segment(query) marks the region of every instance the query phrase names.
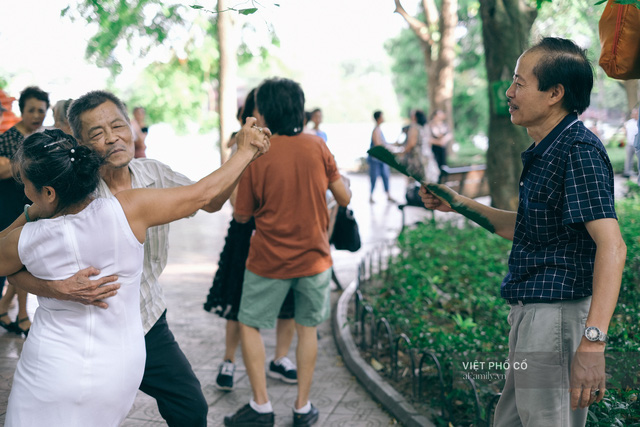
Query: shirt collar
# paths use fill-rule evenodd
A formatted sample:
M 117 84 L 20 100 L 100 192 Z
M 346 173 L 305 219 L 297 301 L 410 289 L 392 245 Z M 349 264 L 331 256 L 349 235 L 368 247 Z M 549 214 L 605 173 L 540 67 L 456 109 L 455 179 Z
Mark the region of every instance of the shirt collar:
M 132 188 L 147 188 L 152 186 L 156 181 L 157 177 L 147 171 L 143 166 L 140 161 L 136 159 L 132 159 L 129 164 L 129 169 L 132 175 L 132 180 L 134 184 Z
M 540 143 L 535 146 L 529 148 L 527 151 L 529 151 L 533 154 L 540 157 L 546 152 L 561 133 L 569 126 L 579 119 L 576 113 L 570 113 L 546 136 Z

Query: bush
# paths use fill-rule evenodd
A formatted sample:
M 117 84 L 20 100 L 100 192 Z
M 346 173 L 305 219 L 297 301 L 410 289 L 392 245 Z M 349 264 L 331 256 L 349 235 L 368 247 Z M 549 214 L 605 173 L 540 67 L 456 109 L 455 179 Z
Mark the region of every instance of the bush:
M 402 234 L 398 239 L 399 254 L 391 260 L 387 272 L 362 285 L 362 290 L 375 312 L 377 318 L 386 317 L 397 334 L 406 333 L 416 348 L 433 350 L 443 364 L 454 365 L 454 370 L 449 372 L 448 381 L 457 381 L 452 376 L 460 360 L 475 361 L 480 356 L 494 360 L 504 360 L 508 352 L 508 329 L 507 318 L 509 307 L 500 296 L 500 284 L 507 271 L 507 261 L 511 243 L 476 226 L 466 225 L 461 228 L 451 223 L 423 224 Z M 640 191 L 637 185 L 630 184 L 629 197 L 616 203 L 619 222 L 628 250 L 619 301 L 609 329 L 610 340 L 607 351 L 610 369 L 618 351 L 626 355 L 637 355 L 640 350 L 640 293 L 638 289 L 640 282 Z M 637 389 L 611 388 L 602 403 L 590 407 L 588 426 L 629 425 L 640 422 L 640 406 Z M 472 402 L 461 402 L 460 397 L 450 396 L 457 419 L 474 420 Z M 503 385 L 503 381 L 476 381 L 484 405 Z M 631 375 L 640 376 L 637 365 L 625 367 L 630 370 Z M 436 419 L 440 424 L 446 420 Z

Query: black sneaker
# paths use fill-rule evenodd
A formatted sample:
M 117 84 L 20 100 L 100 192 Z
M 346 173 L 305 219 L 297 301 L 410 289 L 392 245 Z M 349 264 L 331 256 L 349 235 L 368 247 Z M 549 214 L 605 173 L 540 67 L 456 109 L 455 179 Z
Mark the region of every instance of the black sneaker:
M 232 361 L 226 360 L 219 367 L 219 373 L 216 379 L 216 387 L 221 390 L 226 391 L 232 390 L 234 383 L 233 377 L 235 370 L 235 365 Z
M 224 421 L 224 425 L 228 427 L 253 427 L 274 426 L 274 421 L 275 417 L 273 412 L 267 413 L 257 413 L 248 403 L 232 415 L 225 416 Z
M 271 361 L 269 369 L 267 375 L 272 378 L 279 379 L 286 383 L 293 384 L 297 384 L 297 372 L 296 367 L 291 360 L 286 357 L 283 357 L 277 361 Z
M 319 412 L 317 408 L 311 404 L 311 408 L 309 412 L 304 414 L 293 412 L 293 425 L 297 427 L 311 426 L 317 422 L 319 417 Z

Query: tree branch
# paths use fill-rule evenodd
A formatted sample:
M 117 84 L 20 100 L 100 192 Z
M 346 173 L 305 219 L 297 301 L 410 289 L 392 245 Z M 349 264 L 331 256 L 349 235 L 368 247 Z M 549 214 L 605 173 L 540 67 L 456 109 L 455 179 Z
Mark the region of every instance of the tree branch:
M 423 10 L 424 8 L 425 14 L 426 22 L 429 28 L 434 28 L 438 25 L 439 17 L 438 9 L 434 1 L 435 0 L 422 0 Z
M 396 8 L 394 12 L 400 14 L 405 20 L 409 25 L 410 29 L 415 33 L 420 40 L 424 43 L 431 45 L 433 44 L 433 40 L 429 32 L 429 29 L 425 23 L 410 15 L 406 11 L 401 4 L 399 0 L 394 0 L 395 2 Z

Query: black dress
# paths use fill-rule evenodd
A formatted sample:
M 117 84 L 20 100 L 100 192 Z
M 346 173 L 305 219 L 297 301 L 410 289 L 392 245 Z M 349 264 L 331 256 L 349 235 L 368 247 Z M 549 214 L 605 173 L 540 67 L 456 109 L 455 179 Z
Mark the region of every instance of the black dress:
M 0 180 L 0 230 L 3 230 L 14 222 L 23 211 L 25 203 L 31 203 L 25 196 L 23 186 L 16 181 L 13 177 Z M 0 156 L 11 159 L 24 140 L 23 134 L 19 132 L 15 126 L 0 135 Z M 0 276 L 0 296 L 4 286 L 5 278 Z
M 228 232 L 218 265 L 218 268 L 204 306 L 205 311 L 212 310 L 222 318 L 237 321 L 242 292 L 242 287 L 246 262 L 249 251 L 251 237 L 255 229 L 255 222 L 252 217 L 248 223 L 240 223 L 232 219 L 229 226 Z M 289 291 L 278 317 L 282 319 L 289 319 L 294 317 L 293 291 Z

